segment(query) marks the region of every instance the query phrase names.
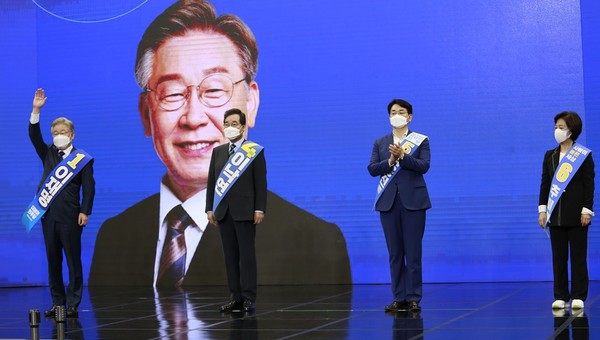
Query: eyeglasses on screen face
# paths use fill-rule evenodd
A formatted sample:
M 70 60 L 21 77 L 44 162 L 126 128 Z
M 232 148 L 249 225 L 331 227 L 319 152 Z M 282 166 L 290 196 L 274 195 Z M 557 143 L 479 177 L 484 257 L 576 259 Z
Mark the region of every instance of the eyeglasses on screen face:
M 196 88 L 198 98 L 202 103 L 208 107 L 214 108 L 222 106 L 229 102 L 233 94 L 234 86 L 247 79 L 245 78 L 235 82 L 228 76 L 224 74 L 215 73 L 210 75 L 203 79 L 199 85 L 186 85 L 178 80 L 170 80 L 159 83 L 155 89 L 149 88 L 144 89 L 146 93 L 153 93 L 160 107 L 166 111 L 176 111 L 185 105 L 189 99 L 194 88 Z

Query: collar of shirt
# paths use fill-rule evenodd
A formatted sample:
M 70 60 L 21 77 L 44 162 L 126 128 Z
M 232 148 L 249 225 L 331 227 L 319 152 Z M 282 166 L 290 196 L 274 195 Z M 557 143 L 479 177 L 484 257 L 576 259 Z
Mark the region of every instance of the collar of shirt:
M 184 209 L 198 226 L 202 232 L 205 230 L 208 221 L 204 212 L 204 208 L 206 205 L 206 189 L 202 190 L 184 202 L 181 202 L 167 186 L 161 181 L 160 190 L 160 202 L 159 223 L 162 225 L 167 214 L 176 206 L 180 204 L 182 205 Z
M 243 138 L 242 138 L 241 139 L 234 143 L 229 142 L 229 145 L 234 144 L 236 148 L 234 149 L 236 150 L 244 143 L 245 139 Z
M 63 151 L 64 153 L 63 159 L 64 158 L 65 158 L 72 152 L 74 148 L 72 144 L 69 147 L 63 150 L 59 150 L 59 151 Z
M 396 144 L 400 143 L 408 134 L 409 131 L 407 129 L 406 133 L 403 134 L 402 138 L 398 137 L 393 133 L 392 132 L 393 136 L 393 143 Z

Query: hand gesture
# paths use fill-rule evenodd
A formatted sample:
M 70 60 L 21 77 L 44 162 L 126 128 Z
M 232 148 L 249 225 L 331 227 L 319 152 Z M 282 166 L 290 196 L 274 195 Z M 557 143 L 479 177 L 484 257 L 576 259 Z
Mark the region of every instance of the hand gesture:
M 35 93 L 33 101 L 33 110 L 39 112 L 39 111 L 44 105 L 46 101 L 47 97 L 45 97 L 45 93 L 43 89 L 42 88 L 38 88 Z
M 398 159 L 403 159 L 404 154 L 404 150 L 402 146 L 398 143 L 399 144 L 392 144 L 389 146 L 389 150 L 391 155 L 390 158 L 390 162 L 391 164 L 395 163 Z

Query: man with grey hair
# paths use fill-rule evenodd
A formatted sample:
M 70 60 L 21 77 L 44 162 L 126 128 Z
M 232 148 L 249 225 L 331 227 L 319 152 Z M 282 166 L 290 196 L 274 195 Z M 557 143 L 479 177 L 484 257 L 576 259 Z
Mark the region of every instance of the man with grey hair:
M 40 88 L 35 92 L 29 127 L 29 137 L 35 149 L 43 164 L 43 175 L 38 187 L 38 192 L 44 192 L 38 199 L 49 203 L 41 218 L 45 246 L 48 263 L 48 275 L 53 307 L 44 313 L 46 317 L 56 317 L 57 306 L 68 306 L 65 316 L 77 318 L 83 290 L 83 274 L 81 258 L 81 236 L 83 229 L 88 223 L 88 217 L 91 213 L 95 192 L 95 181 L 93 175 L 93 159 L 79 169 L 77 174 L 68 177 L 64 165 L 68 160 L 71 166 L 76 168 L 81 151 L 75 149 L 72 143 L 75 136 L 73 122 L 63 117 L 55 119 L 50 127 L 53 138 L 53 143 L 48 145 L 44 142 L 40 127 L 40 112 L 46 101 L 45 92 Z M 63 250 L 69 270 L 69 283 L 65 290 L 62 271 L 63 263 Z M 83 194 L 80 202 L 80 190 Z M 73 156 L 77 157 L 69 161 Z
M 103 223 L 97 236 L 89 281 L 89 285 L 138 285 L 171 286 L 209 284 L 223 284 L 227 282 L 220 237 L 217 227 L 209 223 L 204 211 L 211 150 L 228 141 L 224 134 L 223 117 L 227 109 L 238 108 L 247 114 L 247 128 L 254 128 L 260 100 L 258 84 L 255 80 L 258 62 L 258 49 L 253 33 L 239 17 L 229 14 L 217 16 L 212 4 L 199 0 L 182 0 L 174 3 L 155 19 L 146 30 L 138 46 L 135 71 L 137 82 L 143 90 L 139 98 L 139 112 L 146 136 L 151 137 L 158 156 L 168 170 L 160 184 L 160 192 L 143 200 Z M 256 249 L 258 268 L 258 284 L 351 284 L 350 266 L 344 236 L 336 225 L 326 222 L 286 201 L 272 192 L 267 193 L 269 212 L 257 230 Z M 181 240 L 177 266 L 182 279 L 174 280 L 166 279 L 171 257 L 171 245 L 176 237 Z

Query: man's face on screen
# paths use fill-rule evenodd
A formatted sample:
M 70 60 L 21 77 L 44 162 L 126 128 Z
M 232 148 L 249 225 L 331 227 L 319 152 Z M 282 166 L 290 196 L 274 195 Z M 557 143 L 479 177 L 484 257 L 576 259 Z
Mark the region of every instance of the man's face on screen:
M 146 94 L 146 100 L 139 106 L 146 135 L 152 137 L 155 149 L 159 157 L 166 166 L 170 179 L 179 185 L 205 187 L 212 150 L 227 141 L 223 131 L 223 118 L 226 111 L 232 108 L 238 108 L 247 113 L 247 127 L 253 127 L 259 102 L 258 85 L 253 81 L 249 84 L 241 80 L 245 78 L 236 46 L 226 37 L 220 34 L 197 31 L 191 31 L 182 36 L 171 38 L 157 49 L 148 86 L 153 91 Z

